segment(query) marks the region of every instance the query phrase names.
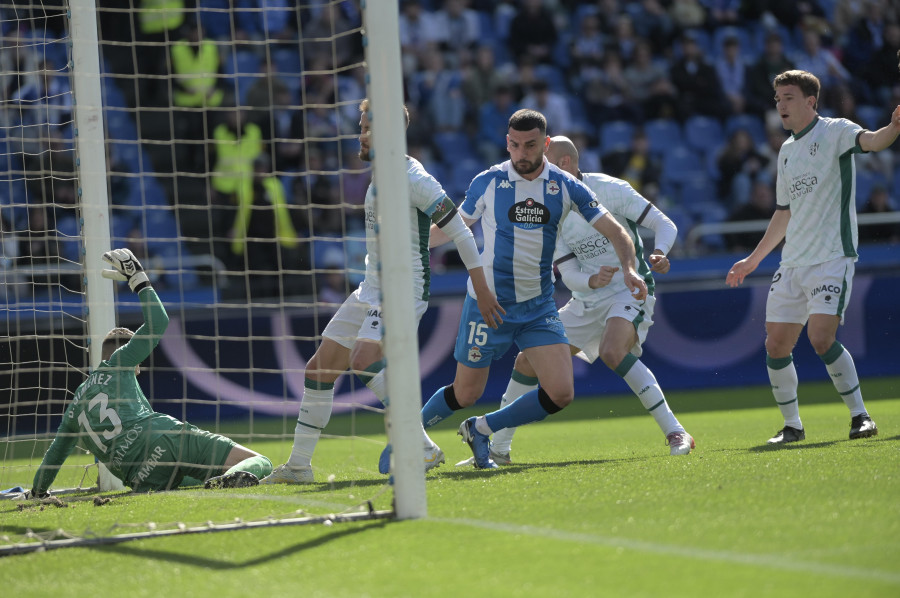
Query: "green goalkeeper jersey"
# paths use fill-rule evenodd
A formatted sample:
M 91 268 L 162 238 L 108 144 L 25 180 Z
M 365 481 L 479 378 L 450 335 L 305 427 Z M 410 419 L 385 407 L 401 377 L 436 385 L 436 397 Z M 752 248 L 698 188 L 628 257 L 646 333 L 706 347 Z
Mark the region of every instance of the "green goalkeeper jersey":
M 124 480 L 131 480 L 145 462 L 159 457 L 152 454 L 145 454 L 148 440 L 179 424 L 174 418 L 154 412 L 142 391 L 136 377 L 136 366 L 146 359 L 157 345 L 168 324 L 168 316 L 155 291 L 148 286 L 139 292 L 144 322 L 131 339 L 97 367 L 77 389 L 71 402 L 65 412 L 55 438 L 45 455 L 34 479 L 33 489 L 37 492 L 47 492 L 61 466 L 77 444 L 88 450 L 116 476 Z

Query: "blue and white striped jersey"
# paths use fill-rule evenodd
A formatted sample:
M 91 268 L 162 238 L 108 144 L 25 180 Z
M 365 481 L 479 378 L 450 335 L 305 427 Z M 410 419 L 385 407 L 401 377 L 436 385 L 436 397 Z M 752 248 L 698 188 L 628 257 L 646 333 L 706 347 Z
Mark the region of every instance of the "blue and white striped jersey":
M 484 242 L 482 253 L 482 263 L 488 284 L 501 304 L 507 305 L 524 302 L 537 297 L 550 297 L 553 291 L 552 260 L 558 232 L 562 222 L 573 206 L 591 225 L 606 212 L 590 188 L 544 159 L 541 174 L 530 182 L 516 172 L 509 160 L 494 166 L 476 176 L 470 184 L 459 212 L 468 219 L 481 219 Z M 474 298 L 474 293 L 470 279 L 467 292 Z

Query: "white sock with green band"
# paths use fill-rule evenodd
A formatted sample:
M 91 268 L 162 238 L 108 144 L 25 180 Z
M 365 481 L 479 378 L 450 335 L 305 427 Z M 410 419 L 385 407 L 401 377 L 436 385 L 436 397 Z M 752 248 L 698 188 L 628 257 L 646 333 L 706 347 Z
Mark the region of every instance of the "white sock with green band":
M 300 410 L 294 434 L 294 441 L 291 454 L 287 464 L 293 468 L 310 467 L 312 456 L 322 431 L 329 421 L 333 406 L 334 390 L 334 383 L 319 383 L 306 377 L 305 382 L 304 395 L 301 401 Z
M 672 412 L 658 383 L 651 370 L 635 356 L 629 352 L 614 371 L 621 376 L 638 398 L 642 404 L 652 416 L 665 435 L 676 431 L 681 432 L 685 431 Z
M 773 394 L 776 402 L 783 415 L 785 425 L 797 429 L 803 429 L 799 414 L 799 407 L 797 395 L 798 381 L 797 373 L 792 360 L 792 355 L 782 358 L 773 358 L 767 355 L 766 359 L 768 373 Z
M 835 387 L 853 416 L 857 416 L 866 412 L 861 393 L 859 381 L 853 358 L 839 342 L 835 341 L 831 348 L 824 354 L 820 356 L 823 361 Z

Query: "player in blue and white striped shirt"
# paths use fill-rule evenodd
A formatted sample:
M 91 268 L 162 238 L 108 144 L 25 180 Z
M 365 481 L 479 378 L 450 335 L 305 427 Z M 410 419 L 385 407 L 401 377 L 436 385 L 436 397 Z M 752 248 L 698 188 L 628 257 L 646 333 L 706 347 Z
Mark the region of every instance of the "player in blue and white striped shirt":
M 459 211 L 469 226 L 480 217 L 484 236 L 482 263 L 487 281 L 504 311 L 499 319 L 478 309 L 470 279 L 454 353 L 458 364 L 454 383 L 437 391 L 421 410 L 425 427 L 433 426 L 458 410 L 472 405 L 483 395 L 492 361 L 503 356 L 514 342 L 534 365 L 541 386 L 499 411 L 465 420 L 458 431 L 472 448 L 477 468 L 496 468 L 489 456 L 489 437 L 492 431 L 538 421 L 570 404 L 574 396 L 572 365 L 566 336 L 553 297 L 552 260 L 560 225 L 573 209 L 598 231 L 610 239 L 621 262 L 626 286 L 638 298 L 646 297 L 647 285 L 635 270 L 634 244 L 622 226 L 600 205 L 592 190 L 547 161 L 544 155 L 550 141 L 546 134 L 546 118 L 537 111 L 524 109 L 511 115 L 506 143 L 511 159 L 480 173 L 471 183 Z

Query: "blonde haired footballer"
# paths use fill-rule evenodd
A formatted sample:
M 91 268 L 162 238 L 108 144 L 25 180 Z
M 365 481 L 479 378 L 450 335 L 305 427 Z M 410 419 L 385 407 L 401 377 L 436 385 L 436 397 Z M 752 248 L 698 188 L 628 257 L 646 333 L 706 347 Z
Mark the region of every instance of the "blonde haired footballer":
M 877 434 L 877 427 L 865 409 L 853 358 L 835 338 L 851 295 L 858 237 L 855 207 L 855 154 L 882 150 L 890 146 L 900 134 L 900 106 L 896 107 L 887 126 L 872 132 L 849 120 L 820 117 L 816 111 L 820 81 L 808 71 L 790 70 L 777 75 L 773 81 L 775 104 L 784 128 L 792 133 L 781 147 L 778 158 L 776 210 L 761 241 L 748 257 L 735 263 L 727 275 L 726 284 L 736 288 L 781 241 L 785 240 L 780 266 L 773 278 L 767 303 L 766 324 L 767 367 L 775 399 L 784 417 L 784 427 L 767 443 L 778 444 L 804 440 L 805 432 L 799 413 L 797 393 L 798 379 L 792 360 L 792 351 L 805 324 L 811 345 L 823 361 L 836 389 L 851 412 L 850 439 L 869 437 Z

